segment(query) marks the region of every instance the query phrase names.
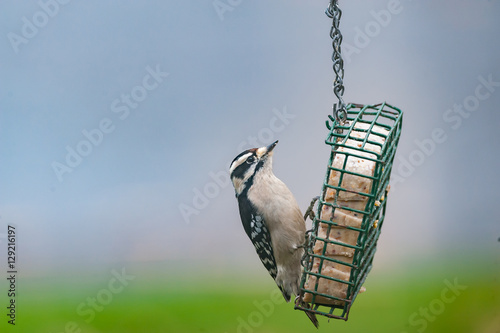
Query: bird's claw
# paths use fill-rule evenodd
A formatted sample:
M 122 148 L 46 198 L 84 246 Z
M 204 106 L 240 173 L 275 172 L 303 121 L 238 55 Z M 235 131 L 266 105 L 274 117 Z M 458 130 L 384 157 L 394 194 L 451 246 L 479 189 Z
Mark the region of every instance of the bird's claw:
M 304 220 L 307 220 L 308 216 L 311 220 L 314 220 L 315 216 L 315 214 L 313 210 L 314 206 L 316 202 L 319 198 L 319 196 L 315 196 L 311 201 L 309 206 L 306 211 L 304 215 Z

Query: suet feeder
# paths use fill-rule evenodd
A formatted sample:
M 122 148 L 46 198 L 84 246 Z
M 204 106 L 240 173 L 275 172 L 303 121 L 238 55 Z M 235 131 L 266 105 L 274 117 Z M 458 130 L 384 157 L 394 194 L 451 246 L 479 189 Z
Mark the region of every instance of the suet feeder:
M 402 110 L 385 103 L 370 105 L 351 104 L 345 105 L 342 99 L 343 89 L 343 63 L 340 54 L 340 43 L 342 39 L 338 26 L 341 14 L 336 0 L 332 0 L 326 14 L 333 19 L 331 34 L 334 50 L 332 58 L 336 77 L 334 83 L 334 91 L 340 102 L 334 105 L 334 113 L 326 122 L 328 133 L 325 143 L 331 147 L 326 174 L 322 185 L 322 189 L 312 223 L 312 229 L 307 232 L 304 258 L 302 262 L 304 269 L 301 281 L 301 291 L 294 308 L 331 318 L 347 320 L 352 305 L 358 294 L 364 290 L 363 284 L 372 267 L 373 259 L 385 217 L 391 171 L 402 127 Z
M 326 142 L 331 148 L 327 170 L 312 227 L 307 238 L 308 240 L 303 262 L 304 268 L 301 284 L 301 297 L 310 304 L 309 308 L 298 303 L 295 308 L 334 318 L 347 320 L 349 311 L 371 268 L 379 236 L 384 222 L 387 200 L 390 188 L 389 183 L 393 162 L 402 127 L 402 111 L 387 104 L 383 103 L 376 105 L 363 105 L 349 104 L 346 109 L 347 117 L 343 126 L 333 120 Z M 352 165 L 360 161 L 373 170 L 373 174 L 355 169 Z M 353 189 L 353 185 L 359 184 L 358 188 Z

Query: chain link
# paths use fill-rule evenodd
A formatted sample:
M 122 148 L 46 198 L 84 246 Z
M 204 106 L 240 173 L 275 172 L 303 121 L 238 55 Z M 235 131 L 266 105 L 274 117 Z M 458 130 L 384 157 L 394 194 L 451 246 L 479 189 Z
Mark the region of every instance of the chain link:
M 330 36 L 332 39 L 333 52 L 332 56 L 333 66 L 333 70 L 336 76 L 333 85 L 333 91 L 338 99 L 338 103 L 333 103 L 333 111 L 336 121 L 341 125 L 346 121 L 347 117 L 346 106 L 343 99 L 344 87 L 343 79 L 344 77 L 344 65 L 341 53 L 341 49 L 342 35 L 339 28 L 342 12 L 338 6 L 338 0 L 330 0 L 330 4 L 325 13 L 330 18 L 332 18 L 332 26 L 330 32 Z

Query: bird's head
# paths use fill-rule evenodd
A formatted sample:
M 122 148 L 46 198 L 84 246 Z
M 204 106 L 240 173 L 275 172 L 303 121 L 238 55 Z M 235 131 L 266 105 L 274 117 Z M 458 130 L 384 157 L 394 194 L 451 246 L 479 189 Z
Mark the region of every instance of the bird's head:
M 249 149 L 241 153 L 235 157 L 230 166 L 230 177 L 236 192 L 236 196 L 238 196 L 246 189 L 250 186 L 253 180 L 253 176 L 259 172 L 267 172 L 272 173 L 272 160 L 273 150 L 279 141 L 275 141 L 275 142 L 267 146 Z

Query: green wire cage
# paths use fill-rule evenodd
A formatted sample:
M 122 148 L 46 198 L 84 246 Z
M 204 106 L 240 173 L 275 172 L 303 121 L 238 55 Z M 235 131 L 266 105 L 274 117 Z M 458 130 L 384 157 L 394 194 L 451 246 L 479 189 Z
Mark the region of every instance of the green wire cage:
M 329 133 L 325 141 L 331 148 L 327 169 L 315 214 L 309 214 L 315 204 L 313 200 L 306 216 L 312 217 L 312 229 L 307 232 L 304 256 L 302 260 L 303 270 L 300 286 L 300 292 L 295 303 L 295 308 L 307 312 L 310 318 L 315 314 L 333 318 L 347 320 L 351 306 L 359 293 L 365 291 L 363 284 L 372 267 L 375 252 L 385 217 L 387 198 L 390 188 L 389 183 L 394 159 L 402 128 L 402 110 L 385 103 L 373 105 L 345 104 L 342 97 L 344 92 L 343 78 L 344 73 L 341 49 L 342 36 L 339 25 L 342 12 L 338 5 L 338 0 L 331 0 L 325 14 L 332 19 L 332 27 L 330 31 L 333 49 L 332 59 L 335 76 L 333 90 L 339 101 L 333 105 L 333 111 L 326 123 Z
M 391 170 L 402 127 L 402 111 L 388 104 L 384 103 L 375 105 L 367 105 L 351 104 L 347 105 L 344 120 L 329 116 L 331 123 L 327 121 L 329 133 L 325 143 L 332 147 L 326 174 L 311 229 L 308 233 L 306 248 L 303 260 L 304 270 L 301 281 L 301 294 L 294 308 L 332 318 L 347 320 L 350 309 L 357 295 L 364 290 L 362 286 L 371 268 L 379 236 L 384 222 Z

